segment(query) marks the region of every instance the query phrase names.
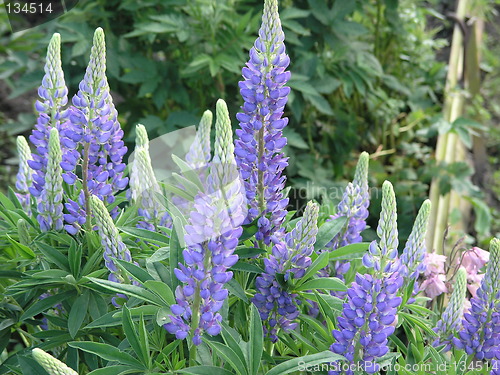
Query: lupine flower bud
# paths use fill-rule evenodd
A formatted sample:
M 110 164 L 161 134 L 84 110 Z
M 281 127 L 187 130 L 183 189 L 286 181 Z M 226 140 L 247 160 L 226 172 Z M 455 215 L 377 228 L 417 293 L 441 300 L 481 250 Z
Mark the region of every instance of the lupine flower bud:
M 391 182 L 385 181 L 382 188 L 382 209 L 379 222 L 377 229 L 377 234 L 380 239 L 378 246 L 375 240 L 370 244 L 368 253 L 363 256 L 363 264 L 368 268 L 372 267 L 378 272 L 396 272 L 399 268 L 399 262 L 394 262 L 398 254 L 398 241 L 397 218 L 396 201 L 394 192 Z
M 423 261 L 426 253 L 425 242 L 426 231 L 431 209 L 431 204 L 430 200 L 423 201 L 423 203 L 419 211 L 411 232 L 401 256 L 401 260 L 404 267 L 402 271 L 406 277 L 414 279 L 418 277 L 419 274 L 425 271 L 425 264 Z
M 136 140 L 135 157 L 130 170 L 130 183 L 129 198 L 133 203 L 138 205 L 138 213 L 145 219 L 139 222 L 138 226 L 145 229 L 154 230 L 158 225 L 163 226 L 169 225 L 171 221 L 170 217 L 164 207 L 158 200 L 156 195 L 162 193 L 153 169 L 149 152 L 149 141 L 146 129 L 143 125 L 139 124 L 136 128 Z
M 282 149 L 286 144 L 286 139 L 282 134 L 282 129 L 288 124 L 288 119 L 282 117 L 290 88 L 285 85 L 290 77 L 290 72 L 285 71 L 290 61 L 285 52 L 284 35 L 279 17 L 277 0 L 265 0 L 261 27 L 259 31 L 259 36 L 250 51 L 250 59 L 242 71 L 244 80 L 239 82 L 240 92 L 244 100 L 241 112 L 236 115 L 241 128 L 236 131 L 237 139 L 235 143 L 236 160 L 242 177 L 245 181 L 246 196 L 250 206 L 247 223 L 260 216 L 262 220 L 257 221 L 259 229 L 256 235 L 257 240 L 270 244 L 272 235 L 282 235 L 284 229 L 280 229 L 287 212 L 288 199 L 283 197 L 282 190 L 286 181 L 281 171 L 288 165 L 287 158 L 282 154 Z
M 186 162 L 195 170 L 204 170 L 207 166 L 211 157 L 210 140 L 210 136 L 213 118 L 213 115 L 211 111 L 207 110 L 203 114 L 198 127 L 195 138 L 188 152 L 185 157 Z
M 346 224 L 330 243 L 326 246 L 329 251 L 334 250 L 340 247 L 355 243 L 362 242 L 361 232 L 366 228 L 366 220 L 369 214 L 368 209 L 370 202 L 370 197 L 368 185 L 368 173 L 369 157 L 368 153 L 364 152 L 360 156 L 356 167 L 354 179 L 346 188 L 341 201 L 337 207 L 337 213 L 331 217 L 328 221 L 343 217 L 347 218 Z M 341 278 L 349 269 L 349 262 L 337 262 L 335 275 Z
M 117 113 L 112 100 L 105 72 L 106 68 L 106 53 L 104 31 L 99 27 L 95 32 L 89 63 L 84 78 L 80 83 L 78 92 L 72 99 L 73 105 L 70 109 L 70 121 L 64 132 L 64 142 L 72 151 L 63 162 L 63 167 L 65 171 L 64 179 L 69 184 L 74 184 L 76 180 L 75 169 L 77 164 L 81 162 L 82 170 L 82 182 L 83 188 L 77 201 L 70 200 L 66 205 L 69 214 L 65 216 L 67 231 L 72 234 L 76 234 L 80 228 L 82 222 L 85 223 L 89 206 L 86 197 L 94 194 L 108 203 L 113 203 L 115 199 L 113 193 L 125 189 L 129 179 L 122 177 L 125 166 L 122 160 L 127 150 L 122 139 L 123 133 L 117 118 Z M 118 212 L 116 208 L 112 213 L 114 217 Z M 83 150 L 77 150 L 80 144 Z
M 284 289 L 277 279 L 278 274 L 283 274 L 285 282 L 291 279 L 296 280 L 302 278 L 311 263 L 311 256 L 318 231 L 317 223 L 319 207 L 316 203 L 308 202 L 303 217 L 298 221 L 295 228 L 284 236 L 284 240 L 274 245 L 272 252 L 268 259 L 264 259 L 265 272 L 256 279 L 257 292 L 252 301 L 256 306 L 264 323 L 264 330 L 268 337 L 274 342 L 278 340 L 277 333 L 280 328 L 286 331 L 294 329 L 298 324 L 293 321 L 299 316 L 297 294 Z
M 214 157 L 210 165 L 205 191 L 198 193 L 194 200 L 192 210 L 185 228 L 185 242 L 187 247 L 183 252 L 184 264 L 179 263 L 179 267 L 173 272 L 182 284 L 178 286 L 175 293 L 177 303 L 171 306 L 170 322 L 164 325 L 165 329 L 175 335 L 179 339 L 183 339 L 190 335 L 195 346 L 201 344 L 201 335 L 204 331 L 210 335 L 216 335 L 220 332 L 222 317 L 219 312 L 229 292 L 223 287 L 234 275 L 227 269 L 237 262 L 238 256 L 233 254 L 242 233 L 242 224 L 247 214 L 243 185 L 236 168 L 231 126 L 227 106 L 220 99 L 217 103 L 216 138 Z
M 108 280 L 121 283 L 126 282 L 116 262 L 117 259 L 132 262 L 130 251 L 123 242 L 117 228 L 116 228 L 110 215 L 103 202 L 98 197 L 94 195 L 90 197 L 91 209 L 95 218 L 98 231 L 104 251 L 103 258 L 104 256 L 105 265 L 110 272 Z M 112 301 L 115 306 L 119 308 L 119 305 L 113 297 Z M 126 298 L 121 293 L 116 296 Z M 130 278 L 130 282 L 135 283 Z
M 69 367 L 65 364 L 41 349 L 35 347 L 32 351 L 33 358 L 47 371 L 49 375 L 78 375 L 78 373 Z
M 38 214 L 37 219 L 40 225 L 41 231 L 48 231 L 52 229 L 59 230 L 63 228 L 63 213 L 62 215 L 63 206 L 62 169 L 60 165 L 62 157 L 59 136 L 59 134 L 56 128 L 52 128 L 50 132 L 48 156 L 48 163 L 44 183 L 40 195 L 40 200 L 38 204 Z
M 464 349 L 468 355 L 472 355 L 479 360 L 485 359 L 490 360 L 498 356 L 498 350 L 500 343 L 500 240 L 493 238 L 490 244 L 490 260 L 488 264 L 486 273 L 483 279 L 475 297 L 471 299 L 471 309 L 469 313 L 465 313 L 462 323 L 463 327 L 459 334 L 459 338 L 453 338 L 453 343 L 460 349 Z
M 23 208 L 27 213 L 31 214 L 31 206 L 29 188 L 32 183 L 32 174 L 33 172 L 27 162 L 32 159 L 31 151 L 28 144 L 26 140 L 23 136 L 17 136 L 17 149 L 19 157 L 19 167 L 17 175 L 16 184 L 17 193 L 16 194 Z
M 445 351 L 450 351 L 452 340 L 455 335 L 462 327 L 463 307 L 465 302 L 467 287 L 466 271 L 463 267 L 458 270 L 455 279 L 453 293 L 445 310 L 434 331 L 438 334 L 438 338 L 434 341 L 433 346 L 446 345 Z
M 403 285 L 403 278 L 399 272 L 401 268 L 397 250 L 398 243 L 396 217 L 396 203 L 392 185 L 387 181 L 383 184 L 382 208 L 377 233 L 380 239 L 379 243 L 373 241 L 370 245 L 369 252 L 363 257 L 363 262 L 366 267 L 373 269 L 373 274 L 357 274 L 355 280 L 347 291 L 347 301 L 344 305 L 342 314 L 338 319 L 337 330 L 331 331 L 336 341 L 330 348 L 333 352 L 345 356 L 350 364 L 360 362 L 365 365 L 364 371 L 371 374 L 379 371 L 379 365 L 374 361 L 388 352 L 388 338 L 394 331 L 394 322 L 396 318 L 397 310 L 402 301 L 401 297 L 397 296 L 398 290 Z M 340 375 L 341 371 L 329 371 L 329 375 Z M 345 375 L 353 375 L 354 371 L 348 370 Z

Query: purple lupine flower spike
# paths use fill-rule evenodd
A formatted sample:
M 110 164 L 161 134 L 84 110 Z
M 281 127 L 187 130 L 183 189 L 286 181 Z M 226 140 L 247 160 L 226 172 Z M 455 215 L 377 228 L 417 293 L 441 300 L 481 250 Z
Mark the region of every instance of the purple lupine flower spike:
M 42 84 L 38 90 L 39 100 L 36 101 L 35 107 L 38 113 L 37 123 L 29 138 L 35 149 L 32 155 L 32 160 L 28 160 L 28 165 L 33 169 L 32 184 L 29 188 L 30 193 L 40 202 L 43 188 L 45 184 L 45 175 L 47 170 L 50 132 L 53 127 L 61 133 L 65 125 L 67 115 L 67 111 L 63 108 L 68 102 L 67 96 L 68 90 L 65 84 L 64 75 L 61 64 L 60 41 L 60 35 L 56 33 L 52 37 L 48 46 L 46 62 L 44 68 L 45 74 L 42 80 Z M 61 150 L 63 159 L 67 151 L 61 141 Z M 58 134 L 61 138 L 63 134 Z
M 469 356 L 473 355 L 477 360 L 489 360 L 498 359 L 500 342 L 500 239 L 492 238 L 490 245 L 490 258 L 485 275 L 477 292 L 475 297 L 471 299 L 471 307 L 470 312 L 464 314 L 464 318 L 462 322 L 463 327 L 459 334 L 459 338 L 453 338 L 454 345 L 460 349 L 464 349 Z
M 290 88 L 285 85 L 290 77 L 290 72 L 286 70 L 290 60 L 285 52 L 284 35 L 279 17 L 277 0 L 265 0 L 262 22 L 258 37 L 250 51 L 250 59 L 242 71 L 244 80 L 239 82 L 240 92 L 244 100 L 241 112 L 237 114 L 241 129 L 236 130 L 235 153 L 241 175 L 244 180 L 247 197 L 250 207 L 247 223 L 259 217 L 258 223 L 259 229 L 256 235 L 257 240 L 270 244 L 272 235 L 283 235 L 284 231 L 281 227 L 287 212 L 288 199 L 283 197 L 283 189 L 286 177 L 281 175 L 283 170 L 289 163 L 282 152 L 287 140 L 282 134 L 282 129 L 288 124 L 288 119 L 282 117 Z
M 243 185 L 236 167 L 231 126 L 226 104 L 220 99 L 217 104 L 216 139 L 214 156 L 210 165 L 205 191 L 198 193 L 192 205 L 192 210 L 185 228 L 185 242 L 187 247 L 183 252 L 184 264 L 179 263 L 179 268 L 174 270 L 176 276 L 182 284 L 176 288 L 175 294 L 177 303 L 171 306 L 170 322 L 164 325 L 165 329 L 180 339 L 190 336 L 194 345 L 200 345 L 203 331 L 210 335 L 217 335 L 220 331 L 222 318 L 219 312 L 228 295 L 228 290 L 223 287 L 234 275 L 227 269 L 237 262 L 238 256 L 233 254 L 242 233 L 242 224 L 247 215 Z
M 16 180 L 16 194 L 23 208 L 23 210 L 29 214 L 31 214 L 31 202 L 29 188 L 32 183 L 32 174 L 33 172 L 27 162 L 32 159 L 31 151 L 28 144 L 26 140 L 23 136 L 17 136 L 17 147 L 19 158 L 19 167 Z
M 121 283 L 128 282 L 137 285 L 139 284 L 130 277 L 128 281 L 123 276 L 115 260 L 123 260 L 128 262 L 132 262 L 131 254 L 129 250 L 123 242 L 117 228 L 116 228 L 110 215 L 103 202 L 96 196 L 93 195 L 90 197 L 91 209 L 94 215 L 98 231 L 104 251 L 103 255 L 106 267 L 110 272 L 108 280 Z M 116 299 L 116 297 L 113 297 L 112 302 L 115 307 L 120 307 L 120 305 Z M 122 294 L 117 294 L 117 297 L 126 298 L 126 296 Z
M 149 141 L 146 129 L 143 125 L 139 124 L 136 128 L 136 146 L 134 152 L 135 156 L 130 171 L 130 190 L 128 191 L 129 199 L 138 206 L 138 213 L 145 219 L 138 222 L 138 227 L 154 231 L 159 226 L 166 226 L 171 224 L 171 219 L 165 208 L 158 200 L 156 194 L 160 194 L 161 190 L 155 175 L 152 165 L 149 150 Z
M 112 100 L 105 72 L 106 68 L 106 54 L 104 32 L 99 27 L 95 32 L 89 63 L 84 78 L 79 85 L 79 92 L 72 98 L 73 106 L 69 111 L 70 122 L 64 130 L 64 138 L 61 142 L 73 151 L 67 155 L 62 165 L 65 172 L 64 179 L 69 184 L 74 184 L 78 178 L 75 173 L 76 164 L 81 164 L 82 174 L 82 190 L 76 200 L 70 200 L 66 205 L 69 214 L 65 215 L 66 229 L 70 234 L 76 234 L 82 225 L 86 222 L 88 213 L 90 209 L 89 199 L 90 195 L 96 195 L 107 203 L 113 203 L 115 199 L 113 193 L 125 189 L 128 183 L 128 179 L 123 177 L 125 166 L 122 160 L 127 150 L 122 139 L 124 134 L 117 120 L 117 113 Z M 114 218 L 118 212 L 116 207 L 111 213 Z
M 462 327 L 462 321 L 467 289 L 467 272 L 462 266 L 458 271 L 455 277 L 455 281 L 453 284 L 453 292 L 449 302 L 434 330 L 438 334 L 438 338 L 433 342 L 433 346 L 446 345 L 445 351 L 450 351 L 452 344 L 452 340 L 455 336 L 455 333 L 459 331 Z
M 403 277 L 398 273 L 401 267 L 397 254 L 396 200 L 392 186 L 387 180 L 383 185 L 382 209 L 377 233 L 380 239 L 379 244 L 375 240 L 371 243 L 368 255 L 362 259 L 365 266 L 372 269 L 373 274 L 356 275 L 355 280 L 347 291 L 347 300 L 344 304 L 342 314 L 338 319 L 337 330 L 331 331 L 336 341 L 330 348 L 333 352 L 343 355 L 350 364 L 359 364 L 364 365 L 364 371 L 370 374 L 379 371 L 379 366 L 375 360 L 385 355 L 388 351 L 388 338 L 395 330 L 394 323 L 396 319 L 397 310 L 403 299 L 396 294 L 403 283 Z M 329 375 L 340 375 L 341 371 L 329 371 Z M 354 371 L 348 370 L 345 375 L 353 375 Z
M 63 228 L 63 204 L 62 169 L 60 165 L 62 158 L 59 134 L 56 128 L 52 128 L 50 132 L 48 148 L 48 161 L 46 169 L 45 178 L 39 197 L 38 207 L 38 214 L 37 219 L 40 225 L 41 231 L 48 231 L 52 229 L 59 230 Z
M 272 253 L 268 259 L 264 259 L 265 272 L 256 279 L 257 292 L 252 301 L 256 306 L 264 323 L 264 329 L 267 336 L 275 343 L 278 339 L 277 334 L 278 330 L 289 331 L 297 326 L 295 320 L 299 314 L 297 294 L 285 290 L 277 279 L 277 274 L 284 274 L 285 282 L 292 278 L 296 280 L 304 276 L 306 269 L 311 265 L 311 257 L 318 229 L 317 224 L 319 205 L 310 201 L 305 208 L 304 215 L 293 230 L 285 235 L 284 239 L 273 246 Z

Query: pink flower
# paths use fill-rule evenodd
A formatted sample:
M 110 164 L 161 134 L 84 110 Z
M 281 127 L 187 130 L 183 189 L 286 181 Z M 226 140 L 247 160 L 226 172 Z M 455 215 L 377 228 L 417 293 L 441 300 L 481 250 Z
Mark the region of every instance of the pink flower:
M 434 252 L 430 253 L 426 253 L 423 261 L 426 267 L 424 273 L 425 277 L 432 276 L 436 274 L 444 274 L 444 265 L 446 261 L 446 256 L 437 254 Z
M 474 246 L 471 250 L 465 251 L 462 257 L 462 265 L 466 270 L 469 275 L 476 275 L 483 266 L 488 262 L 489 258 L 489 252 Z
M 471 274 L 469 273 L 467 277 L 468 285 L 467 284 L 468 289 L 472 296 L 473 297 L 477 296 L 476 295 L 477 290 L 480 286 L 482 280 L 484 276 L 484 274 Z
M 424 281 L 421 285 L 421 290 L 423 290 L 427 297 L 433 299 L 439 295 L 447 292 L 447 288 L 445 283 L 446 279 L 445 274 L 439 273 L 441 274 L 433 274 L 428 277 Z

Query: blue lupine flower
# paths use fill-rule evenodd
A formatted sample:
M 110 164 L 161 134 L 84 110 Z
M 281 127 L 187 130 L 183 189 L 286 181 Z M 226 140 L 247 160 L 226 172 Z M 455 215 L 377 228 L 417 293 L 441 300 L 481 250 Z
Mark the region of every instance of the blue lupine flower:
M 468 355 L 472 355 L 479 360 L 491 360 L 496 357 L 498 359 L 500 343 L 500 240 L 493 238 L 490 244 L 490 258 L 485 275 L 477 292 L 475 297 L 471 299 L 471 307 L 470 312 L 464 314 L 464 318 L 462 322 L 463 327 L 459 334 L 459 338 L 453 338 L 453 343 L 460 349 L 464 349 Z
M 283 197 L 283 189 L 286 177 L 281 175 L 283 170 L 289 163 L 282 152 L 287 140 L 282 134 L 282 129 L 288 124 L 288 119 L 282 117 L 290 88 L 285 86 L 290 77 L 290 72 L 285 71 L 290 61 L 285 52 L 284 35 L 279 18 L 277 0 L 265 0 L 261 27 L 259 31 L 259 36 L 250 51 L 250 59 L 242 72 L 244 80 L 239 82 L 240 92 L 244 100 L 241 112 L 237 114 L 241 129 L 236 130 L 235 153 L 241 175 L 244 180 L 247 197 L 250 206 L 247 223 L 260 216 L 262 220 L 258 221 L 259 230 L 255 238 L 270 245 L 272 235 L 281 235 L 285 232 L 281 227 L 287 212 L 288 199 Z
M 277 331 L 282 328 L 285 332 L 293 329 L 298 325 L 294 321 L 299 315 L 297 294 L 284 289 L 277 278 L 279 274 L 283 274 L 285 282 L 292 278 L 296 280 L 302 278 L 311 263 L 310 255 L 312 254 L 318 228 L 317 223 L 319 208 L 317 204 L 309 202 L 305 210 L 304 215 L 293 230 L 285 235 L 284 239 L 273 246 L 272 253 L 268 258 L 264 260 L 265 272 L 256 279 L 257 292 L 252 300 L 259 310 L 261 318 L 265 321 L 264 330 L 273 342 L 277 341 Z
M 214 156 L 210 165 L 205 191 L 198 193 L 192 205 L 193 209 L 190 214 L 185 230 L 186 234 L 184 238 L 187 248 L 182 252 L 185 264 L 179 263 L 179 268 L 174 270 L 176 276 L 182 284 L 175 291 L 176 303 L 171 308 L 170 322 L 163 326 L 180 340 L 190 335 L 195 346 L 201 344 L 201 335 L 204 331 L 210 335 L 217 335 L 220 331 L 222 318 L 219 311 L 228 295 L 224 285 L 232 279 L 232 272 L 227 270 L 237 262 L 238 256 L 233 254 L 242 233 L 242 224 L 247 214 L 243 185 L 236 167 L 229 115 L 225 102 L 220 99 L 217 104 L 216 139 Z
M 401 268 L 397 254 L 398 236 L 396 220 L 397 212 L 394 192 L 391 184 L 387 181 L 383 183 L 382 194 L 382 210 L 377 231 L 380 240 L 378 244 L 374 240 L 370 245 L 369 252 L 363 257 L 363 262 L 366 267 L 373 269 L 373 274 L 356 274 L 355 281 L 347 291 L 347 299 L 341 315 L 338 319 L 338 327 L 332 333 L 336 341 L 330 348 L 333 352 L 345 356 L 350 365 L 360 361 L 365 365 L 364 371 L 371 373 L 379 372 L 379 365 L 374 361 L 388 352 L 388 338 L 394 331 L 394 324 L 398 308 L 403 299 L 398 296 L 398 289 L 403 285 L 403 278 L 399 272 Z M 329 371 L 329 375 L 336 375 L 342 373 L 338 371 Z M 353 371 L 348 370 L 345 375 L 353 375 Z
M 17 147 L 19 158 L 19 167 L 16 180 L 16 188 L 17 192 L 16 194 L 24 210 L 29 214 L 31 214 L 31 202 L 29 188 L 32 183 L 32 174 L 33 172 L 27 162 L 32 159 L 31 151 L 28 144 L 26 140 L 23 136 L 17 136 Z
M 125 189 L 129 179 L 122 177 L 125 166 L 122 160 L 127 150 L 122 139 L 123 133 L 117 118 L 117 112 L 112 101 L 105 72 L 106 66 L 106 55 L 104 34 L 102 28 L 96 29 L 89 63 L 84 78 L 80 83 L 78 92 L 73 98 L 73 106 L 69 111 L 70 124 L 64 129 L 64 139 L 62 143 L 73 151 L 63 162 L 62 166 L 65 171 L 64 178 L 68 184 L 74 184 L 77 179 L 75 172 L 76 165 L 80 162 L 82 170 L 82 190 L 77 200 L 68 200 L 66 207 L 69 213 L 64 217 L 68 224 L 64 227 L 70 234 L 76 234 L 86 219 L 90 206 L 88 200 L 90 195 L 96 195 L 108 203 L 113 203 L 115 199 L 113 193 Z M 116 208 L 112 213 L 114 217 L 118 212 Z
M 465 268 L 461 267 L 456 274 L 455 281 L 453 284 L 453 292 L 449 302 L 434 330 L 438 334 L 438 338 L 433 342 L 433 346 L 446 345 L 445 351 L 449 351 L 451 348 L 452 341 L 455 336 L 455 333 L 459 331 L 462 327 L 462 321 L 467 289 L 467 273 Z

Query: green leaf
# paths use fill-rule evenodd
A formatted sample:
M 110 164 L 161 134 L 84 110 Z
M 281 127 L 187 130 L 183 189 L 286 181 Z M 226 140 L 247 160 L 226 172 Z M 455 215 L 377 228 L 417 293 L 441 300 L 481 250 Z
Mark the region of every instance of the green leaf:
M 67 271 L 70 271 L 69 265 L 67 257 L 63 255 L 60 251 L 42 242 L 36 241 L 35 244 L 36 246 L 49 261 L 55 264 L 60 268 Z
M 68 345 L 74 348 L 80 349 L 86 352 L 94 354 L 108 361 L 115 361 L 124 364 L 128 365 L 133 366 L 138 369 L 144 369 L 143 365 L 136 359 L 129 354 L 120 350 L 113 346 L 108 344 L 95 342 L 85 341 L 80 341 L 76 342 L 69 342 Z
M 201 375 L 208 375 L 206 374 L 215 375 L 234 375 L 234 373 L 227 370 L 226 369 L 213 366 L 194 366 L 185 369 L 177 370 L 177 372 L 186 374 Z
M 147 364 L 149 357 L 149 353 L 144 354 L 140 340 L 131 316 L 130 311 L 125 303 L 123 307 L 122 321 L 123 331 L 130 345 L 136 354 L 141 360 L 144 365 L 148 365 Z
M 246 295 L 244 290 L 237 280 L 236 281 L 233 277 L 230 281 L 225 284 L 225 286 L 231 294 L 235 295 L 236 296 L 246 303 L 249 303 L 248 297 Z
M 167 284 L 159 281 L 153 280 L 149 280 L 144 283 L 144 286 L 149 290 L 161 297 L 165 304 L 169 306 L 176 303 L 174 295 L 172 291 Z
M 350 244 L 339 248 L 330 252 L 329 260 L 349 260 L 362 258 L 364 254 L 365 254 L 369 247 L 370 243 L 356 243 L 354 244 Z
M 118 375 L 123 374 L 129 372 L 133 370 L 136 371 L 134 367 L 132 367 L 124 365 L 117 365 L 113 366 L 109 366 L 91 371 L 86 375 Z
M 122 293 L 151 303 L 159 306 L 163 306 L 164 302 L 157 296 L 149 291 L 141 287 L 133 285 L 117 283 L 112 281 L 94 278 L 92 277 L 87 277 L 87 279 L 111 291 L 118 293 Z
M 312 279 L 300 285 L 296 290 L 300 291 L 322 289 L 327 290 L 346 291 L 347 289 L 344 283 L 340 279 L 333 277 L 328 278 L 318 278 Z
M 140 239 L 156 244 L 160 246 L 167 246 L 170 241 L 168 237 L 160 233 L 159 233 L 144 229 L 132 227 L 119 227 L 119 230 L 136 238 L 140 238 Z
M 257 273 L 259 274 L 264 272 L 265 271 L 261 268 L 253 264 L 252 264 L 239 261 L 231 267 L 231 270 L 235 271 L 240 271 L 252 273 Z
M 16 251 L 20 253 L 21 256 L 28 259 L 33 259 L 37 256 L 35 254 L 29 247 L 22 244 L 18 242 L 13 239 L 7 234 L 5 234 L 5 235 Z
M 328 350 L 319 353 L 308 355 L 302 357 L 296 358 L 291 359 L 276 366 L 266 373 L 266 375 L 283 375 L 288 374 L 295 371 L 307 371 L 307 366 L 310 368 L 317 365 L 327 362 L 332 362 L 336 361 L 345 360 L 345 358 Z
M 126 271 L 134 278 L 141 283 L 145 284 L 144 283 L 149 280 L 154 280 L 144 269 L 130 262 L 124 261 L 125 260 L 116 259 L 116 260 L 121 267 Z
M 73 296 L 76 292 L 75 290 L 71 290 L 48 297 L 41 300 L 37 300 L 37 302 L 32 305 L 23 313 L 19 319 L 21 321 L 30 318 L 51 308 L 62 301 L 69 298 Z
M 88 308 L 89 304 L 89 298 L 90 294 L 88 291 L 84 291 L 75 301 L 72 305 L 71 308 L 68 319 L 68 330 L 71 337 L 74 339 L 83 322 L 87 313 Z
M 177 265 L 182 262 L 182 249 L 178 237 L 176 228 L 176 224 L 174 221 L 174 227 L 172 228 L 172 232 L 170 242 L 170 272 L 172 287 L 173 290 L 176 290 L 177 286 L 180 285 L 180 282 L 175 274 L 174 269 L 179 266 Z
M 295 287 L 297 288 L 316 274 L 320 269 L 325 268 L 328 264 L 328 259 L 329 255 L 328 252 L 323 252 L 318 256 L 307 270 L 303 278 L 297 281 L 297 283 Z
M 234 350 L 227 346 L 217 342 L 213 342 L 209 340 L 203 340 L 227 362 L 231 365 L 234 370 L 236 370 L 237 374 L 242 375 L 247 375 L 247 373 L 245 365 L 235 352 Z
M 240 260 L 241 259 L 253 258 L 259 255 L 267 253 L 266 252 L 266 250 L 258 248 L 250 248 L 244 247 L 246 248 L 237 248 L 234 252 L 234 254 L 238 255 Z
M 329 242 L 338 234 L 345 225 L 347 220 L 346 217 L 342 216 L 334 220 L 325 222 L 318 230 L 316 238 L 316 242 L 314 246 L 315 252 L 324 249 Z
M 259 369 L 261 358 L 262 358 L 264 338 L 262 325 L 262 321 L 258 311 L 253 302 L 250 306 L 249 338 L 249 341 L 247 346 L 248 354 L 249 375 L 257 375 Z
M 78 245 L 76 241 L 72 241 L 70 246 L 68 250 L 68 261 L 71 272 L 75 279 L 78 279 L 79 277 L 80 272 L 81 268 L 82 248 Z
M 407 313 L 402 312 L 398 312 L 398 316 L 402 317 L 410 323 L 414 323 L 411 325 L 416 325 L 423 329 L 424 331 L 432 337 L 436 337 L 437 335 L 428 325 L 425 320 L 421 318 L 414 315 L 411 315 Z

